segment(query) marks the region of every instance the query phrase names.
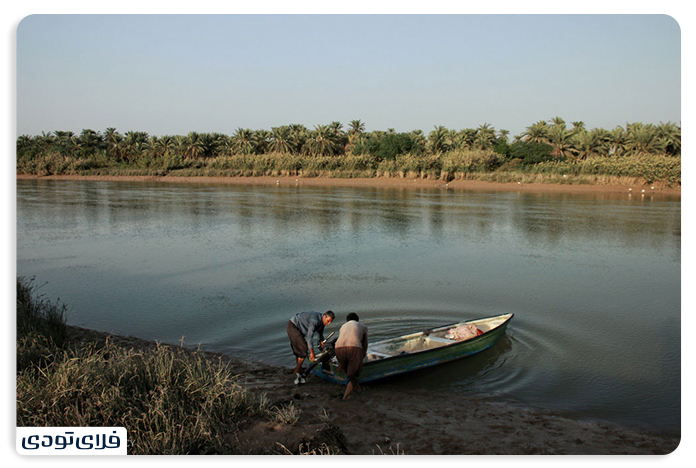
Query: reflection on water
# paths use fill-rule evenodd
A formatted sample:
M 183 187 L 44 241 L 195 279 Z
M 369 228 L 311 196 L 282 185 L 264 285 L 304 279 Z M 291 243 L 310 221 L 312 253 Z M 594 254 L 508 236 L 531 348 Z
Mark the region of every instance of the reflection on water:
M 434 189 L 273 187 L 84 182 L 17 181 L 18 274 L 36 277 L 47 297 L 59 297 L 71 307 L 68 322 L 101 330 L 176 343 L 182 338 L 205 348 L 289 366 L 292 360 L 284 329 L 286 319 L 297 311 L 334 309 L 338 314 L 336 330 L 349 310 L 360 314 L 374 340 L 467 319 L 508 312 L 516 313 L 505 339 L 481 355 L 385 383 L 439 388 L 518 400 L 526 404 L 631 424 L 672 429 L 679 426 L 680 392 L 680 199 L 659 195 L 475 192 Z

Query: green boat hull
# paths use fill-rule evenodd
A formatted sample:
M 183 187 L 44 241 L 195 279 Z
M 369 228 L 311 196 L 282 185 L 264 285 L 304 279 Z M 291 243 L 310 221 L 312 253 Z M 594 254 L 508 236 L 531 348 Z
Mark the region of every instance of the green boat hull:
M 406 353 L 364 363 L 359 379 L 359 383 L 365 383 L 434 366 L 464 358 L 484 351 L 495 344 L 504 334 L 513 314 L 505 314 L 509 316 L 504 322 L 495 328 L 473 338 L 439 347 L 410 353 Z M 348 378 L 333 359 L 326 368 L 318 366 L 312 370 L 313 374 L 332 383 L 347 384 Z M 421 334 L 407 335 L 413 339 L 417 339 L 419 335 L 428 336 L 422 333 Z

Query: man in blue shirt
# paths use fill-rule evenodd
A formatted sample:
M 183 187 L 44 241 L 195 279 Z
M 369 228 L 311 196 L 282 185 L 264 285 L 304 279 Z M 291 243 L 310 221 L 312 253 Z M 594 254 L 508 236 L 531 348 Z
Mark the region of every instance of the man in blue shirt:
M 298 313 L 289 320 L 286 327 L 293 353 L 298 361 L 294 372 L 296 376 L 294 383 L 297 385 L 306 381 L 301 374 L 301 367 L 308 353 L 311 361 L 315 361 L 315 353 L 314 349 L 317 344 L 316 338 L 318 334 L 318 343 L 319 347 L 323 347 L 324 337 L 323 333 L 325 326 L 328 326 L 334 319 L 336 315 L 330 310 L 323 314 L 316 312 L 306 312 Z

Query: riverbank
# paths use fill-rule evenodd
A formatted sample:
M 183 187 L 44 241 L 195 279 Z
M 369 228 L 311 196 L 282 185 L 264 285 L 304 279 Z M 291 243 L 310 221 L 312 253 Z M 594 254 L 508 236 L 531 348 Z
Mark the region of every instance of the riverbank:
M 340 400 L 344 389 L 312 376 L 305 385 L 295 387 L 290 369 L 213 353 L 202 353 L 212 361 L 222 360 L 249 391 L 259 397 L 264 394 L 270 405 L 285 408 L 293 407 L 294 420 L 290 424 L 261 418 L 253 419 L 235 435 L 236 443 L 247 453 L 257 453 L 264 448 L 277 447 L 281 453 L 298 453 L 304 447 L 311 446 L 320 453 L 363 454 L 408 454 L 669 454 L 679 445 L 679 435 L 653 433 L 627 428 L 604 422 L 573 420 L 548 411 L 522 408 L 506 403 L 495 403 L 475 398 L 452 399 L 451 395 L 438 395 L 422 390 L 395 390 L 379 384 L 364 385 L 362 392 L 353 394 L 347 401 Z M 154 348 L 156 343 L 130 337 L 124 337 L 68 326 L 68 338 L 75 343 L 104 343 L 107 337 L 118 346 L 141 351 Z
M 408 178 L 394 177 L 346 178 L 278 176 L 220 177 L 194 176 L 190 177 L 176 176 L 114 176 L 100 175 L 96 176 L 62 175 L 39 176 L 28 174 L 17 174 L 17 180 L 77 180 L 133 182 L 214 184 L 282 186 L 356 187 L 393 188 L 433 188 L 459 190 L 542 192 L 587 193 L 629 193 L 638 195 L 651 194 L 675 196 L 681 196 L 681 187 L 670 187 L 662 185 L 620 184 L 583 184 L 561 183 L 493 182 L 457 179 L 448 182 L 438 179 Z

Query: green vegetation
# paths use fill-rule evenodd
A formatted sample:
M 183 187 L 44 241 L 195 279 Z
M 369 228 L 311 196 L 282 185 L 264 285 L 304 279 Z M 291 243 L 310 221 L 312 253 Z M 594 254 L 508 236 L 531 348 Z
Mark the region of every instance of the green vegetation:
M 317 126 L 312 130 L 297 124 L 275 127 L 270 130 L 237 129 L 232 135 L 192 132 L 187 135 L 150 136 L 144 132 L 129 131 L 122 135 L 112 127 L 103 132 L 84 130 L 78 135 L 68 131 L 57 131 L 36 136 L 21 135 L 17 141 L 17 172 L 23 174 L 48 175 L 253 176 L 356 177 L 393 177 L 490 180 L 511 178 L 518 181 L 531 175 L 537 180 L 555 182 L 556 178 L 542 175 L 564 173 L 563 183 L 598 183 L 599 177 L 607 183 L 628 178 L 634 183 L 662 183 L 673 186 L 681 183 L 681 127 L 672 123 L 652 124 L 633 123 L 610 130 L 598 128 L 588 130 L 580 120 L 568 127 L 563 119 L 556 117 L 548 121 L 536 122 L 510 141 L 506 130 L 496 131 L 490 124 L 459 130 L 437 126 L 427 136 L 420 130 L 397 134 L 394 130 L 365 132 L 365 123 L 359 120 L 351 121 L 346 131 L 340 122 Z
M 104 343 L 82 343 L 69 341 L 65 321 L 65 307 L 35 296 L 36 290 L 31 279 L 17 278 L 17 426 L 45 427 L 50 426 L 124 426 L 128 432 L 128 454 L 229 454 L 254 453 L 289 453 L 285 447 L 240 447 L 235 434 L 252 420 L 269 421 L 278 424 L 294 425 L 298 422 L 300 412 L 293 406 L 270 406 L 264 395 L 257 397 L 240 385 L 239 378 L 224 362 L 206 357 L 199 351 L 158 345 L 152 349 L 136 349 L 120 346 L 108 338 Z M 337 448 L 327 449 L 326 441 L 318 441 L 314 444 L 305 444 L 299 449 L 302 453 L 337 453 Z

